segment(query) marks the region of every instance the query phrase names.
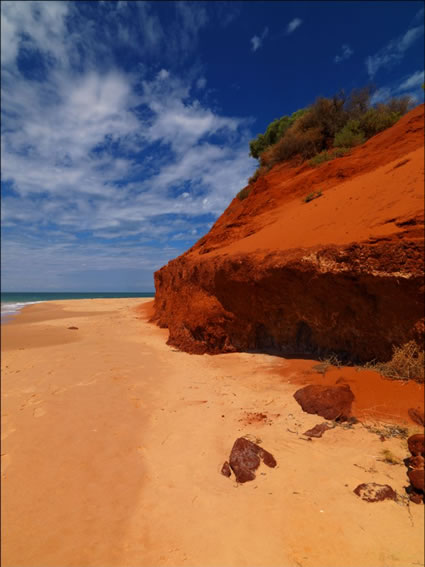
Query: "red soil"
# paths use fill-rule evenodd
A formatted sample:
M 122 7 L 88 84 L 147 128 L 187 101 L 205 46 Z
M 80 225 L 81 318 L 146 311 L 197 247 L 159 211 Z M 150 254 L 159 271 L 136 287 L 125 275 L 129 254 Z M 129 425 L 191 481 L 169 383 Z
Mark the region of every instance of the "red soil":
M 352 406 L 352 414 L 362 421 L 379 421 L 399 423 L 411 425 L 415 423 L 410 416 L 408 412 L 410 408 L 419 408 L 424 412 L 424 385 L 413 381 L 401 381 L 388 379 L 371 370 L 358 370 L 353 367 L 329 367 L 324 374 L 317 372 L 313 367 L 316 363 L 309 363 L 310 368 L 300 372 L 299 365 L 295 367 L 295 372 L 291 372 L 293 361 L 287 361 L 287 364 L 278 371 L 280 375 L 292 383 L 302 386 L 309 384 L 333 385 L 338 384 L 348 384 L 355 397 Z M 276 373 L 276 365 L 271 372 Z
M 422 340 L 424 335 L 423 310 L 423 247 L 424 105 L 419 105 L 392 127 L 377 135 L 349 155 L 313 168 L 308 165 L 282 164 L 255 182 L 248 197 L 242 201 L 235 198 L 207 235 L 202 238 L 187 252 L 155 273 L 155 319 L 159 325 L 169 329 L 169 343 L 194 354 L 254 350 L 317 355 L 332 351 L 352 360 L 387 360 L 392 354 L 392 345 L 400 345 L 411 339 Z M 321 190 L 323 196 L 308 203 L 302 200 L 308 193 Z

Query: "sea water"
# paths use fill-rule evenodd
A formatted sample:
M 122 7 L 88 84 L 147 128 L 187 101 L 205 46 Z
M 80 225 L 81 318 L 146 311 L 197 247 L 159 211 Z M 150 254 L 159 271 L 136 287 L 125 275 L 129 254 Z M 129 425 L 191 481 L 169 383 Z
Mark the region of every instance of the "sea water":
M 23 292 L 19 293 L 11 292 L 1 292 L 1 322 L 4 323 L 21 310 L 26 305 L 49 301 L 62 300 L 86 299 L 105 298 L 144 298 L 155 297 L 153 292 L 126 293 L 116 292 Z

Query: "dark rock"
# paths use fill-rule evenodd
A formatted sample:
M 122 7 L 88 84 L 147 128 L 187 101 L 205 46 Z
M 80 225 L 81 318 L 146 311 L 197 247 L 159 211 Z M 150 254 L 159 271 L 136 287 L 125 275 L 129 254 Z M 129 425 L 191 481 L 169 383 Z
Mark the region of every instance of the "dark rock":
M 423 457 L 419 455 L 417 456 L 413 456 L 407 459 L 406 460 L 406 464 L 409 468 L 414 469 L 424 469 L 425 461 L 424 457 Z
M 227 477 L 230 477 L 231 475 L 231 470 L 228 461 L 225 461 L 223 465 L 221 470 L 221 474 Z
M 425 424 L 425 420 L 424 411 L 419 408 L 411 408 L 407 411 L 411 419 L 416 423 L 422 426 L 424 426 Z
M 425 471 L 422 467 L 422 469 L 414 469 L 407 472 L 408 476 L 412 486 L 418 491 L 424 492 L 424 485 Z
M 313 384 L 305 387 L 295 392 L 294 397 L 301 406 L 304 411 L 311 414 L 317 414 L 329 420 L 347 421 L 351 415 L 351 406 L 354 399 L 354 395 L 351 390 L 349 384 L 328 386 Z
M 411 436 L 407 439 L 409 451 L 414 456 L 416 456 L 420 455 L 424 456 L 424 434 L 416 434 Z
M 417 504 L 421 504 L 424 500 L 424 496 L 418 492 L 412 491 L 409 495 L 409 500 Z
M 424 467 L 425 460 L 423 455 L 424 447 L 424 434 L 417 434 L 410 437 L 409 436 L 408 443 L 409 450 L 413 456 L 405 459 L 404 462 L 408 468 L 407 474 L 410 482 L 410 484 L 406 489 L 411 501 L 418 504 L 424 502 L 424 478 L 425 474 Z
M 318 438 L 322 437 L 323 433 L 330 429 L 334 428 L 325 423 L 315 425 L 312 429 L 310 429 L 302 434 L 308 437 L 314 437 Z
M 382 501 L 388 499 L 392 500 L 396 500 L 397 496 L 395 491 L 388 485 L 383 485 L 375 483 L 363 483 L 354 488 L 354 493 L 360 497 L 364 500 L 368 502 L 375 502 Z
M 78 327 L 74 326 L 71 326 L 67 328 L 70 330 L 78 330 Z
M 261 458 L 268 467 L 275 467 L 277 463 L 272 454 L 268 452 L 258 445 L 244 438 L 238 438 L 234 444 L 230 456 L 230 466 L 235 474 L 237 482 L 242 483 L 255 479 L 255 470 L 258 468 Z

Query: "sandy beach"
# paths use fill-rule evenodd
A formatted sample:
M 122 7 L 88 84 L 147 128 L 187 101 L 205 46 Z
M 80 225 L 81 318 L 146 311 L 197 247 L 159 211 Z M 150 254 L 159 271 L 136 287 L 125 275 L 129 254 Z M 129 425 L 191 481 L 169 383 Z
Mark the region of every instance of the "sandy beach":
M 408 456 L 406 438 L 387 436 L 384 441 L 365 424 L 385 432 L 384 424 L 376 420 L 395 421 L 417 434 L 422 429 L 407 418 L 407 408 L 423 404 L 423 386 L 385 381 L 395 408 L 379 413 L 381 406 L 359 394 L 358 405 L 366 422 L 336 427 L 310 442 L 302 433 L 325 420 L 304 412 L 292 396 L 302 382 L 324 379 L 311 369 L 318 361 L 285 359 L 262 354 L 189 355 L 166 345 L 168 332 L 149 323 L 152 300 L 135 299 L 96 299 L 42 303 L 27 307 L 11 322 L 2 326 L 2 558 L 3 567 L 152 567 L 159 566 L 346 567 L 423 566 L 424 506 L 408 503 L 404 495 L 408 482 L 405 465 L 384 462 L 381 451 L 387 449 L 400 460 Z M 278 464 L 273 470 L 261 464 L 255 480 L 241 485 L 219 473 L 237 437 L 247 435 L 273 454 Z M 362 482 L 390 484 L 400 497 L 397 501 L 366 503 L 352 492 Z M 335 368 L 325 377 L 335 380 L 346 372 L 347 381 L 363 381 L 362 393 L 369 373 Z M 375 375 L 373 391 L 381 392 L 379 379 Z

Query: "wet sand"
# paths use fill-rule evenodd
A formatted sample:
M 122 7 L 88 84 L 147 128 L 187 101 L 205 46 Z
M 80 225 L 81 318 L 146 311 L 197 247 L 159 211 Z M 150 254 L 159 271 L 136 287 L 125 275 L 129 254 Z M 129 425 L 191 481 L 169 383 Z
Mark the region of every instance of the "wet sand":
M 150 300 L 126 299 L 96 299 L 52 302 L 30 306 L 2 329 L 2 564 L 6 567 L 79 567 L 230 566 L 341 567 L 414 566 L 423 564 L 423 506 L 398 502 L 365 503 L 352 492 L 362 482 L 388 483 L 402 496 L 407 485 L 406 467 L 383 462 L 382 449 L 388 449 L 401 460 L 407 456 L 406 440 L 394 436 L 383 441 L 360 423 L 349 428 L 337 427 L 308 443 L 302 433 L 323 419 L 303 412 L 292 396 L 303 380 L 311 380 L 314 361 L 287 360 L 260 354 L 190 355 L 166 346 L 167 332 L 149 323 Z M 275 456 L 278 464 L 273 470 L 261 465 L 254 481 L 241 485 L 219 474 L 237 436 L 250 435 Z M 369 416 L 374 422 L 392 415 L 413 433 L 422 431 L 403 412 L 392 411 L 391 404 L 404 407 L 397 395 L 386 406 L 386 413 Z M 354 377 L 344 369 L 329 370 L 324 379 L 338 378 L 342 372 L 349 382 Z M 367 404 L 359 393 L 359 407 Z

